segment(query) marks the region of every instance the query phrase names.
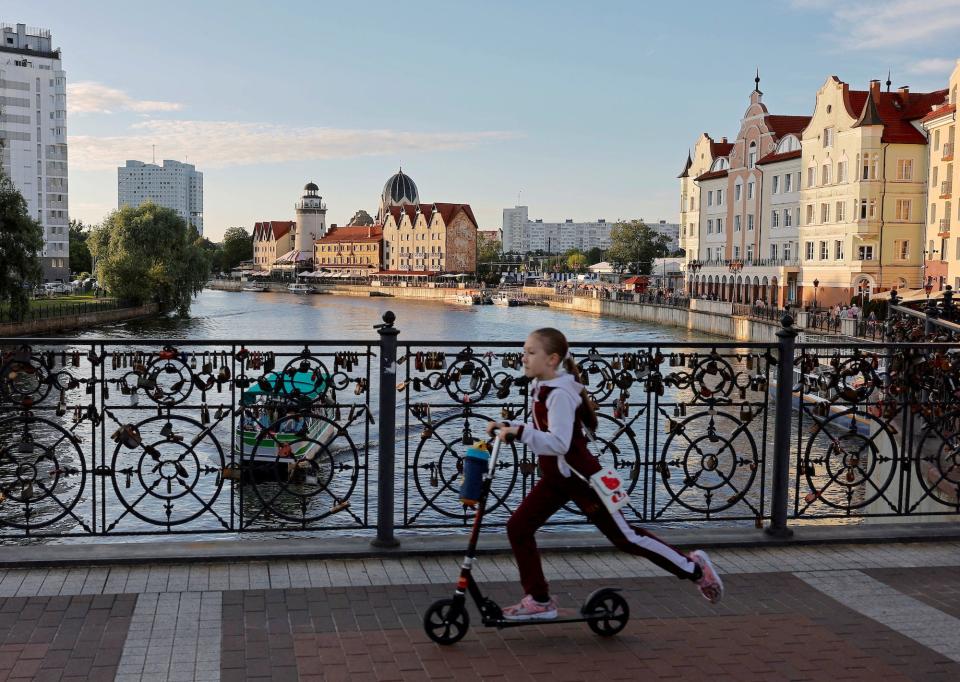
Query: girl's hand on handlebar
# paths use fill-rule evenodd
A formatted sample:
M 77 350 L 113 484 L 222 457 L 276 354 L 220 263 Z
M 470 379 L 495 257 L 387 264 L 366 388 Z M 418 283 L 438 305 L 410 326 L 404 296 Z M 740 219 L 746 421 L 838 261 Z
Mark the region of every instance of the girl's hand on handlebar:
M 491 422 L 487 425 L 487 434 L 493 436 L 496 430 L 496 435 L 502 439 L 506 439 L 509 435 L 515 438 L 519 435 L 519 426 L 512 426 L 504 422 L 499 423 Z

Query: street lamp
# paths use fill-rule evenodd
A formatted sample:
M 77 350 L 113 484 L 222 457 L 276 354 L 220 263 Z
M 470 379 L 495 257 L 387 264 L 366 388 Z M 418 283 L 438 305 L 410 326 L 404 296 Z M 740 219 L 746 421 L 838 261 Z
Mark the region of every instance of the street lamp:
M 818 279 L 813 279 L 814 293 L 814 310 L 817 311 L 817 294 L 818 288 L 820 283 Z

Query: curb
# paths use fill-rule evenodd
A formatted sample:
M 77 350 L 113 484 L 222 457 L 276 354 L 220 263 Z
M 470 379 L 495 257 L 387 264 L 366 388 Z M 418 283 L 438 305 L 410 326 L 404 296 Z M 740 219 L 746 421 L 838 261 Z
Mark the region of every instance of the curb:
M 333 539 L 312 537 L 263 540 L 245 536 L 240 539 L 225 536 L 220 540 L 127 542 L 119 543 L 90 543 L 97 538 L 83 538 L 83 543 L 4 545 L 0 558 L 0 569 L 146 564 L 246 562 L 277 560 L 333 560 L 371 558 L 405 558 L 461 554 L 465 550 L 467 534 L 466 529 L 462 534 L 437 536 L 399 535 L 400 545 L 392 549 L 371 546 L 372 536 Z M 708 532 L 702 530 L 664 529 L 657 534 L 665 541 L 681 549 L 712 548 L 804 547 L 837 544 L 874 544 L 949 541 L 960 540 L 960 523 L 901 523 L 860 526 L 794 526 L 791 538 L 773 537 L 753 529 L 720 529 Z M 546 552 L 609 552 L 617 549 L 602 540 L 596 532 L 551 532 L 547 530 L 538 537 L 539 547 Z M 482 537 L 478 554 L 491 555 L 512 553 L 502 528 L 488 529 L 488 537 Z

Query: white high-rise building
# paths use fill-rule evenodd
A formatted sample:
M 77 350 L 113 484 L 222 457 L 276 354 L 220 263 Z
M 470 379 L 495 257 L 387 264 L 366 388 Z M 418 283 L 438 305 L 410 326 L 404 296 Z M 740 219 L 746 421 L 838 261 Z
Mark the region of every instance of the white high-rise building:
M 126 205 L 136 207 L 149 200 L 160 206 L 172 209 L 182 218 L 197 229 L 201 236 L 203 235 L 203 173 L 197 172 L 194 165 L 171 160 L 163 160 L 163 167 L 134 160 L 127 160 L 125 167 L 118 167 L 118 208 Z
M 63 70 L 60 50 L 53 48 L 50 30 L 29 28 L 22 24 L 0 24 L 0 161 L 4 171 L 26 200 L 29 212 L 43 227 L 44 246 L 41 258 L 44 281 L 67 281 L 69 277 L 69 260 L 66 110 L 66 76 Z

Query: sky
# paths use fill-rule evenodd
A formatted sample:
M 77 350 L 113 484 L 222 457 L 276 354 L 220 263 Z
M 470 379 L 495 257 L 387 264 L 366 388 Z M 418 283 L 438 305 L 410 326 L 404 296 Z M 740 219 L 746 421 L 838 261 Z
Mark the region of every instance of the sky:
M 70 216 L 95 225 L 117 206 L 117 168 L 129 159 L 172 159 L 194 163 L 204 174 L 204 235 L 216 241 L 230 225 L 251 228 L 255 221 L 292 219 L 305 182 L 316 181 L 328 207 L 327 223 L 343 224 L 361 207 L 374 215 L 384 182 L 400 167 L 417 182 L 421 200 L 471 203 L 482 229 L 500 228 L 504 207 L 529 205 L 531 218 L 678 220 L 678 174 L 698 134 L 734 137 L 759 68 L 764 102 L 773 114 L 810 115 L 818 88 L 832 74 L 860 89 L 892 72 L 893 86 L 909 85 L 913 91 L 943 88 L 960 51 L 952 37 L 960 27 L 960 0 L 790 0 L 664 3 L 548 0 L 300 2 L 205 1 L 1 1 L 0 22 L 50 28 L 67 72 Z

